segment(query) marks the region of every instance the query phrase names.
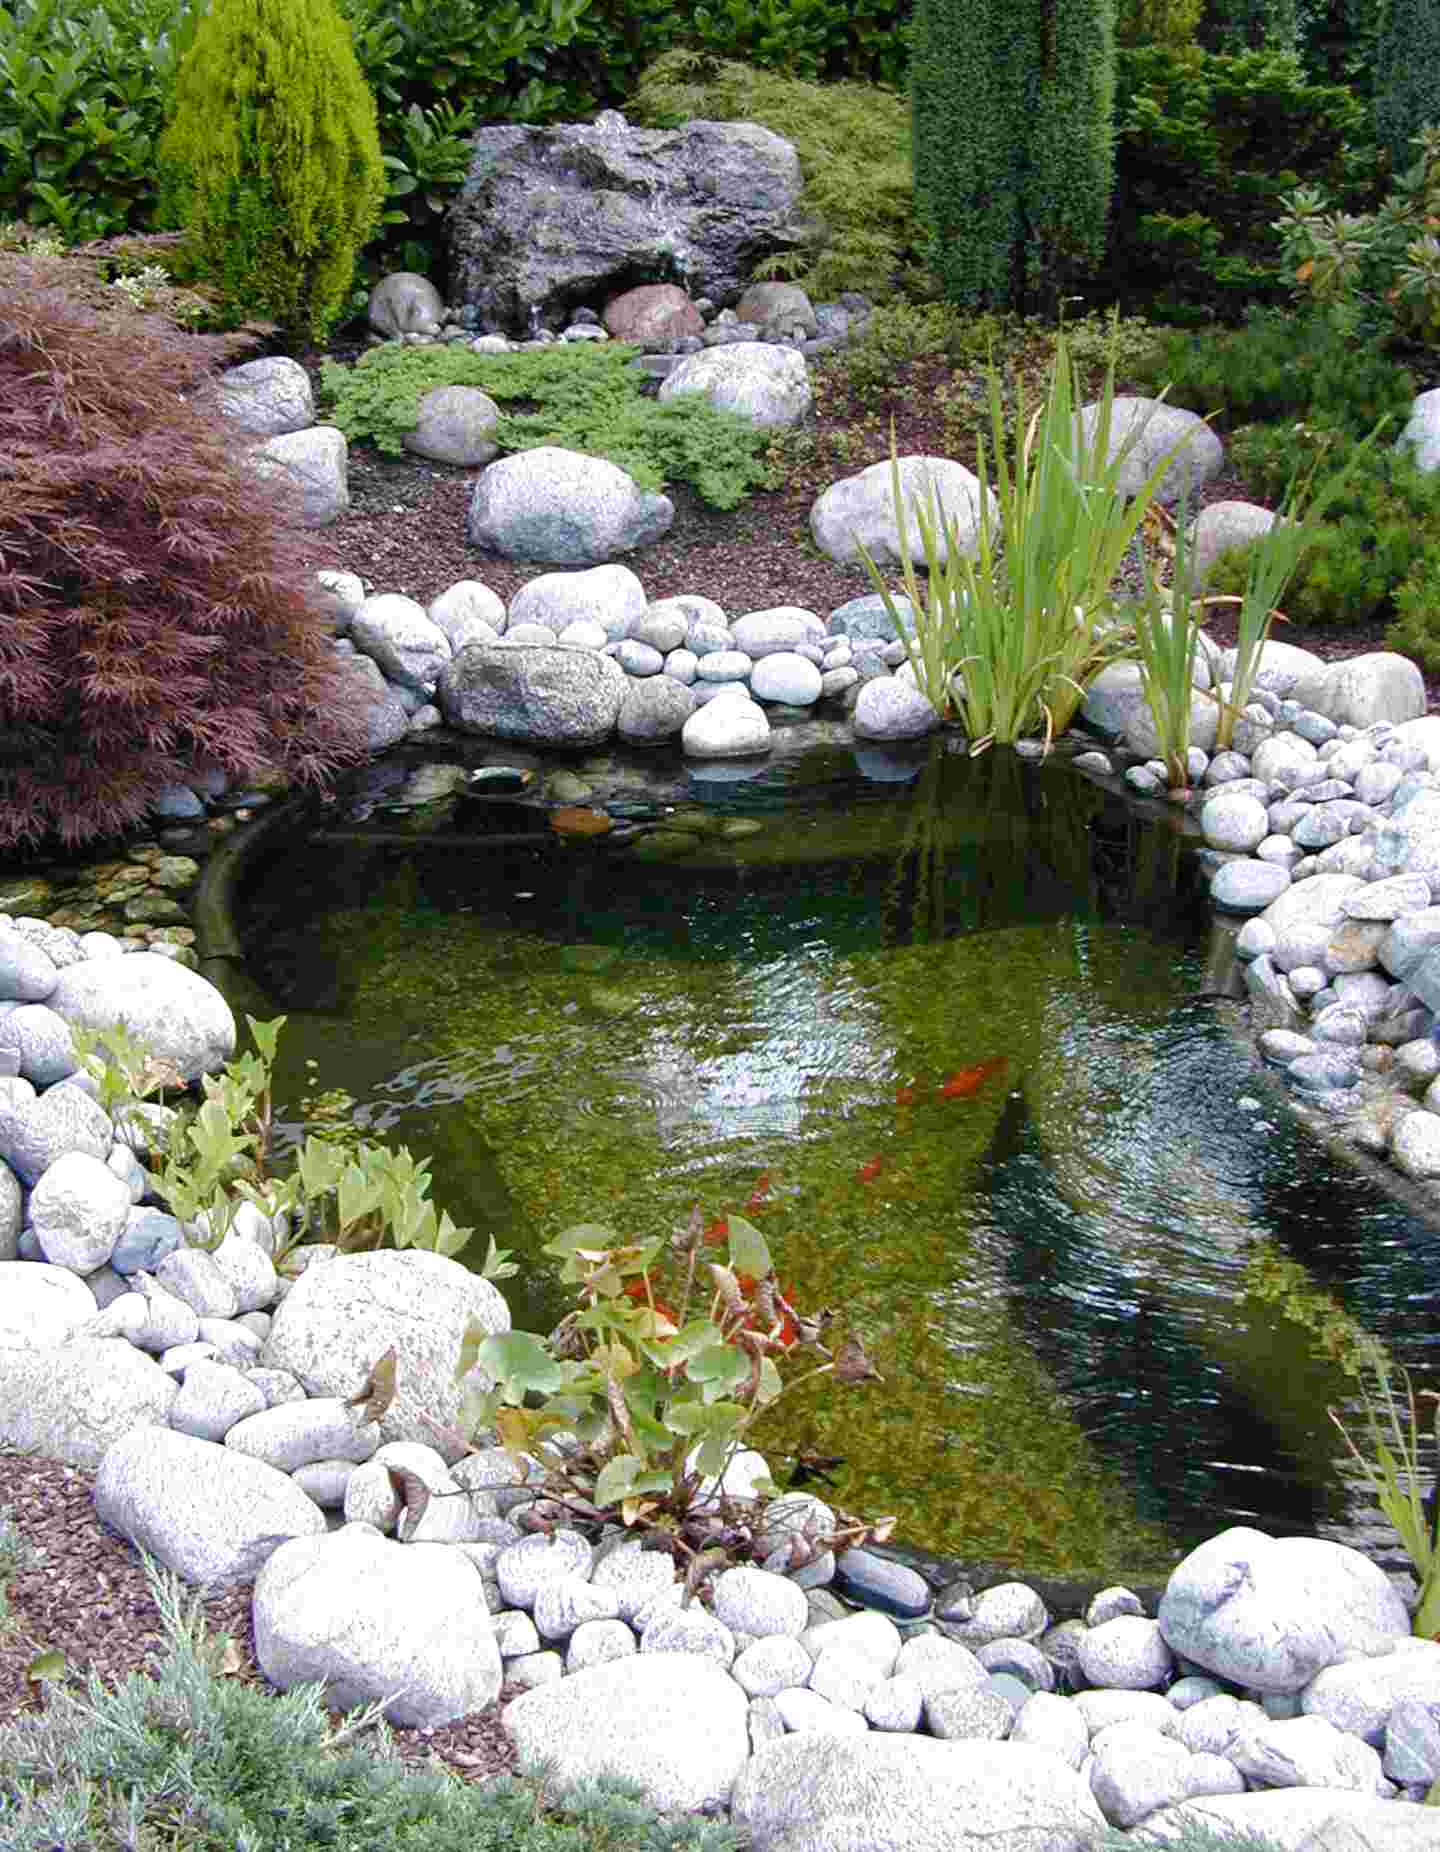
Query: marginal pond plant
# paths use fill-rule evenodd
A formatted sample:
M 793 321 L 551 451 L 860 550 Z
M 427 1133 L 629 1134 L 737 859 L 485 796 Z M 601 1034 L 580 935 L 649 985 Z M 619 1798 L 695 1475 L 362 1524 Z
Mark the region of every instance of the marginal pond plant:
M 705 1570 L 754 1545 L 760 1521 L 756 1503 L 776 1495 L 774 1482 L 760 1481 L 743 1500 L 726 1495 L 724 1477 L 761 1413 L 802 1382 L 828 1375 L 845 1388 L 881 1380 L 856 1335 L 830 1339 L 834 1311 L 801 1311 L 780 1283 L 762 1232 L 738 1213 L 708 1220 L 697 1204 L 685 1225 L 665 1237 L 628 1240 L 607 1227 L 584 1223 L 560 1233 L 541 1250 L 562 1262 L 561 1281 L 576 1288 L 578 1304 L 547 1338 L 518 1330 L 492 1336 L 472 1320 L 462 1344 L 455 1377 L 463 1381 L 477 1366 L 494 1379 L 493 1389 L 468 1388 L 462 1404 L 460 1442 L 467 1448 L 492 1429 L 520 1465 L 539 1459 L 545 1474 L 536 1514 L 540 1522 L 614 1521 L 660 1537 L 685 1562 L 691 1589 Z M 885 1540 L 894 1520 L 862 1521 L 839 1514 L 834 1531 L 787 1533 L 776 1568 L 797 1568 L 828 1547 Z M 803 1358 L 806 1366 L 785 1381 L 780 1365 Z
M 1132 497 L 1121 490 L 1120 475 L 1145 427 L 1136 426 L 1112 449 L 1115 368 L 1113 344 L 1092 427 L 1081 420 L 1079 379 L 1062 330 L 1057 340 L 1045 402 L 1027 421 L 1022 393 L 1016 422 L 1023 435 L 1008 462 L 1001 383 L 995 365 L 988 367 L 988 395 L 995 480 L 992 498 L 983 434 L 978 442 L 979 512 L 975 559 L 967 556 L 955 523 L 931 489 L 925 502 L 911 501 L 930 580 L 928 595 L 922 595 L 910 550 L 909 523 L 892 439 L 892 491 L 906 593 L 914 610 L 913 632 L 904 624 L 868 550 L 860 546 L 863 561 L 900 634 L 907 636 L 918 686 L 942 716 L 953 708 L 978 752 L 993 743 L 1010 745 L 1037 731 L 1048 741 L 1067 730 L 1095 673 L 1123 651 L 1123 635 L 1114 623 L 1111 588 L 1180 445 L 1166 451 Z
M 161 1090 L 184 1087 L 184 1076 L 119 1025 L 72 1033 L 82 1069 L 97 1082 L 100 1103 L 153 1143 L 156 1189 L 178 1219 L 198 1229 L 212 1247 L 228 1234 L 240 1205 L 248 1201 L 276 1224 L 290 1226 L 290 1240 L 277 1256 L 304 1241 L 324 1241 L 348 1253 L 388 1243 L 454 1256 L 472 1236 L 429 1200 L 430 1161 L 359 1137 L 347 1122 L 337 1134 L 335 1113 L 317 1114 L 314 1128 L 293 1153 L 288 1171 L 278 1169 L 271 1079 L 283 1016 L 264 1022 L 245 1018 L 255 1047 L 231 1059 L 220 1073 L 202 1076 L 200 1102 L 187 1102 L 171 1116 L 146 1114 L 143 1103 Z M 486 1277 L 504 1277 L 509 1270 L 491 1240 Z

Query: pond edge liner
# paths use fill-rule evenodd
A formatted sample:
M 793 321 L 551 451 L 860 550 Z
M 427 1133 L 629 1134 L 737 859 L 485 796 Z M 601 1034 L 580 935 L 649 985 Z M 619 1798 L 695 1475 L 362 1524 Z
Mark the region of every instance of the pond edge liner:
M 235 918 L 235 902 L 240 880 L 275 834 L 300 822 L 310 809 L 309 799 L 297 795 L 278 802 L 221 839 L 204 862 L 188 904 L 199 973 L 219 990 L 233 1009 L 242 1009 L 262 1021 L 278 1013 L 267 993 L 251 973 Z

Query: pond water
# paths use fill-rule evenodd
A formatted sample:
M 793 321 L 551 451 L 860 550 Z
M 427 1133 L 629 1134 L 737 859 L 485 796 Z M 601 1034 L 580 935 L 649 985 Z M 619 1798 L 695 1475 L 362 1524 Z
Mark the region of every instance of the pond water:
M 787 757 L 758 777 L 699 784 L 677 812 L 645 793 L 611 807 L 669 836 L 561 838 L 536 811 L 459 794 L 398 817 L 343 803 L 259 870 L 244 903 L 250 969 L 291 1021 L 282 1043 L 279 1095 L 292 1120 L 308 1076 L 354 1094 L 362 1121 L 433 1159 L 434 1198 L 459 1221 L 530 1263 L 504 1285 L 516 1327 L 548 1331 L 566 1306 L 539 1244 L 581 1219 L 644 1235 L 753 1203 L 791 1297 L 860 1331 L 885 1383 L 845 1392 L 824 1382 L 783 1402 L 756 1433 L 783 1481 L 791 1455 L 836 1458 L 830 1495 L 852 1513 L 897 1513 L 901 1538 L 950 1556 L 1054 1573 L 1151 1575 L 1228 1521 L 1343 1537 L 1385 1553 L 1382 1532 L 1324 1411 L 1354 1392 L 1305 1327 L 1338 1305 L 1431 1381 L 1439 1232 L 1343 1163 L 1289 1116 L 1215 992 L 1228 947 L 1172 818 L 1147 821 L 1075 771 L 994 751 L 972 760 L 938 742 L 909 758 L 868 763 L 838 744 Z

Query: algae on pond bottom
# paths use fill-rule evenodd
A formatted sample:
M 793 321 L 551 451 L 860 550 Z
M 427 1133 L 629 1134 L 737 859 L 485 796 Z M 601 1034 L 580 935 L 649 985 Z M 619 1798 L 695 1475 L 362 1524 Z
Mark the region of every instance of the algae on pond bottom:
M 846 1391 L 822 1377 L 766 1415 L 755 1438 L 776 1457 L 804 1449 L 845 1456 L 833 1497 L 851 1512 L 897 1515 L 900 1535 L 945 1553 L 1096 1574 L 1162 1568 L 1174 1555 L 1168 1537 L 1136 1515 L 1134 1491 L 1105 1467 L 1070 1415 L 1046 1370 L 1013 1332 L 994 1252 L 975 1238 L 975 1194 L 981 1161 L 1011 1098 L 1043 1059 L 1044 1001 L 1075 948 L 1052 926 L 839 957 L 820 949 L 754 964 L 648 956 L 618 964 L 564 953 L 537 932 L 483 932 L 462 918 L 429 919 L 420 935 L 400 909 L 327 920 L 347 944 L 352 1018 L 384 1020 L 426 1009 L 426 1070 L 460 1096 L 454 1139 L 480 1138 L 499 1165 L 515 1216 L 496 1238 L 528 1258 L 565 1225 L 595 1219 L 627 1235 L 661 1233 L 682 1222 L 697 1199 L 711 1215 L 744 1208 L 766 1230 L 782 1281 L 802 1307 L 838 1306 L 842 1324 L 861 1333 L 885 1383 Z M 763 1204 L 745 1208 L 762 1171 L 770 1174 Z M 432 1007 L 444 974 L 444 1012 Z

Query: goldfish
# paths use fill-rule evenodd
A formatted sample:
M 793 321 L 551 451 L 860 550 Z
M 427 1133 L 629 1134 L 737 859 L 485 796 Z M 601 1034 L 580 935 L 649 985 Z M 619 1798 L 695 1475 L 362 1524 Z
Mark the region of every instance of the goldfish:
M 1006 1057 L 1002 1056 L 985 1062 L 957 1070 L 937 1089 L 939 1097 L 949 1099 L 970 1097 L 977 1093 L 986 1081 L 993 1076 L 1004 1071 L 1007 1064 Z
M 863 1165 L 858 1172 L 858 1181 L 865 1183 L 875 1180 L 880 1174 L 883 1168 L 883 1157 L 876 1156 Z
M 746 1211 L 752 1213 L 764 1207 L 771 1200 L 771 1179 L 769 1171 L 760 1173 L 753 1190 L 745 1205 Z

